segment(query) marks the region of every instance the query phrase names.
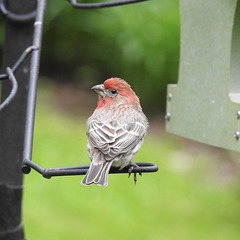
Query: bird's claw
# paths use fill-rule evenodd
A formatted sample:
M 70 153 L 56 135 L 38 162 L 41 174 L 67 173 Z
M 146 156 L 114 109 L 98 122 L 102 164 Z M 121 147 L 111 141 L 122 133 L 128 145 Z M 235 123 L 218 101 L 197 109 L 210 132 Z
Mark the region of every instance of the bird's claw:
M 135 163 L 130 163 L 130 166 L 128 170 L 129 175 L 128 178 L 130 177 L 132 172 L 135 167 L 140 167 Z M 134 172 L 134 182 L 136 186 L 137 178 L 137 174 L 138 173 Z M 139 175 L 142 176 L 142 173 L 140 172 L 139 171 Z

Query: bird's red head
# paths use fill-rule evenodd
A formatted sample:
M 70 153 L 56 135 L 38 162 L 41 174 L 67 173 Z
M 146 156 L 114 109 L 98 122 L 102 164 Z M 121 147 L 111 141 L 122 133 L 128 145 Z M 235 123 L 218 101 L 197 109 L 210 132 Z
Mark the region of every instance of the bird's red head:
M 131 87 L 127 82 L 122 79 L 118 78 L 114 77 L 116 78 L 110 78 L 106 80 L 103 84 L 97 85 L 92 88 L 100 97 L 99 97 L 97 109 L 108 106 L 126 103 L 130 104 L 135 102 L 139 105 L 139 100 L 135 93 L 131 88 Z
M 121 89 L 126 89 L 124 88 L 128 89 L 131 88 L 129 84 L 125 81 L 123 79 L 117 78 L 110 78 L 106 80 L 105 79 L 104 84 L 103 82 L 105 88 L 107 89 L 114 88 L 118 88 L 118 90 Z
M 128 98 L 135 97 L 136 97 L 136 95 L 133 90 L 132 90 L 130 85 L 125 81 L 123 79 L 117 78 L 108 78 L 104 83 L 104 88 L 107 89 L 111 90 L 113 89 L 117 90 L 120 95 Z

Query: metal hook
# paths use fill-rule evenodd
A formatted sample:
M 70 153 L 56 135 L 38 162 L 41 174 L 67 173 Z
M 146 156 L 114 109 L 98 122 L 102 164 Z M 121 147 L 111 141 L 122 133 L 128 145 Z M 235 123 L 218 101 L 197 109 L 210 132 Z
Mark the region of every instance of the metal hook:
M 32 21 L 36 18 L 36 10 L 33 11 L 29 13 L 25 14 L 19 14 L 13 13 L 6 8 L 5 0 L 0 0 L 0 10 L 3 16 L 10 21 L 18 23 L 26 23 Z
M 31 46 L 27 48 L 22 54 L 11 69 L 11 70 L 14 74 L 15 72 L 21 65 L 29 54 L 34 50 L 39 50 L 39 48 L 35 46 Z M 2 74 L 0 74 L 0 80 L 7 80 L 8 78 L 8 74 L 6 73 Z
M 25 50 L 16 62 L 12 68 L 8 67 L 6 69 L 6 73 L 2 74 L 0 74 L 0 80 L 10 80 L 12 84 L 12 89 L 9 95 L 0 105 L 0 111 L 1 111 L 12 101 L 16 94 L 18 89 L 18 84 L 16 79 L 14 75 L 14 73 L 21 65 L 29 54 L 34 50 L 38 50 L 39 48 L 35 46 L 30 46 Z
M 7 66 L 6 70 L 8 77 L 9 81 L 10 80 L 12 84 L 12 89 L 9 95 L 3 102 L 3 103 L 0 104 L 0 111 L 1 111 L 12 101 L 16 94 L 18 89 L 18 84 L 16 79 L 12 71 L 13 70 L 8 67 Z
M 134 3 L 142 2 L 145 1 L 149 1 L 147 0 L 124 0 L 120 1 L 120 0 L 115 1 L 111 1 L 96 3 L 77 3 L 77 1 L 75 0 L 66 0 L 69 1 L 72 5 L 72 7 L 79 9 L 91 9 L 102 8 L 118 6 L 123 5 Z

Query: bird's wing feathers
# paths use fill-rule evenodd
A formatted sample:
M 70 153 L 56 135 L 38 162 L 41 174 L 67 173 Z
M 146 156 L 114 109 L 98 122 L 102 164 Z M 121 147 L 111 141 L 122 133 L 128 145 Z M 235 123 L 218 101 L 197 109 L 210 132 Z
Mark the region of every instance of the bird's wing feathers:
M 92 120 L 89 124 L 88 130 L 87 132 L 89 144 L 94 147 L 100 150 L 104 155 L 106 160 L 109 161 L 113 159 L 120 154 L 124 154 L 132 149 L 138 144 L 139 140 L 145 136 L 146 132 L 146 127 L 142 123 L 138 122 L 134 122 L 127 124 L 121 124 L 116 121 L 110 121 L 106 123 L 99 122 L 96 120 Z

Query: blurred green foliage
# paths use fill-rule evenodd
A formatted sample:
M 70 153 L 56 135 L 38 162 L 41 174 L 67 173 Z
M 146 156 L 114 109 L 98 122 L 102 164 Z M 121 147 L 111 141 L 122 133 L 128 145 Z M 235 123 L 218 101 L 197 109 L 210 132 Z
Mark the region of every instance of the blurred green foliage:
M 124 79 L 130 83 L 135 91 L 140 96 L 143 107 L 146 112 L 163 110 L 165 106 L 165 96 L 167 83 L 173 83 L 177 81 L 177 77 L 179 56 L 179 9 L 177 0 L 150 1 L 124 6 L 104 9 L 86 10 L 79 10 L 73 9 L 69 3 L 63 0 L 48 1 L 46 16 L 46 21 L 44 31 L 41 67 L 41 73 L 59 80 L 66 81 L 79 84 L 83 87 L 89 88 L 94 84 L 102 82 L 107 78 L 116 76 Z
M 74 10 L 66 0 L 51 0 L 47 5 L 42 49 L 41 68 L 40 74 L 50 77 L 58 81 L 65 81 L 79 85 L 84 88 L 89 88 L 94 84 L 102 82 L 107 78 L 116 76 L 124 79 L 129 82 L 140 97 L 145 112 L 157 112 L 162 111 L 165 107 L 165 102 L 166 88 L 168 83 L 174 83 L 177 81 L 179 54 L 179 8 L 177 0 L 148 1 L 136 4 L 112 8 L 88 10 Z M 0 34 L 0 45 L 3 46 L 4 34 Z M 4 33 L 4 23 L 0 25 L 0 32 Z M 1 16 L 0 23 L 4 22 Z

